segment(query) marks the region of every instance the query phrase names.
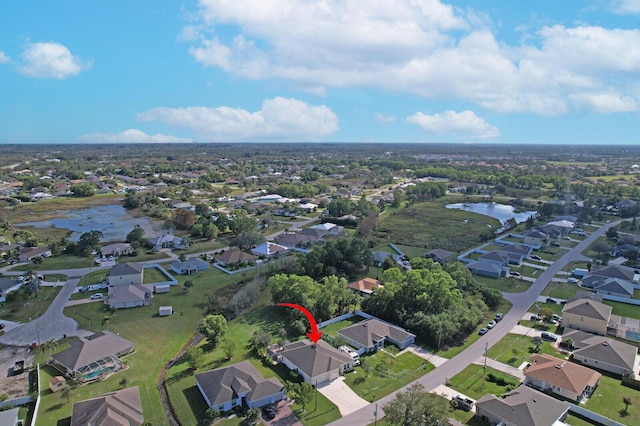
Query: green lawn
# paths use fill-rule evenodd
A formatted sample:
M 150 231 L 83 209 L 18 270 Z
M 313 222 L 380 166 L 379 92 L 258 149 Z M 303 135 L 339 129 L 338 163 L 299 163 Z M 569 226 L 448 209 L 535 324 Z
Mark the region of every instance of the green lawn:
M 145 419 L 159 425 L 166 423 L 156 387 L 156 380 L 161 367 L 171 359 L 193 334 L 198 322 L 202 317 L 202 293 L 210 291 L 214 294 L 234 282 L 237 278 L 229 276 L 213 268 L 191 277 L 196 284 L 191 292 L 186 292 L 177 287 L 172 287 L 169 293 L 155 295 L 151 306 L 119 310 L 113 314 L 108 328 L 135 343 L 136 352 L 126 357 L 129 368 L 104 381 L 75 388 L 71 403 L 120 388 L 120 381 L 123 376 L 127 376 L 127 386 L 140 386 Z M 106 313 L 103 303 L 90 303 L 64 309 L 66 315 L 77 320 L 81 328 L 97 331 L 102 329 L 102 319 Z M 38 425 L 55 425 L 59 420 L 69 418 L 71 411 L 71 405 L 60 399 L 59 395 L 44 393 L 38 417 Z M 168 317 L 157 317 L 158 306 L 172 305 L 176 314 Z M 44 388 L 48 386 L 48 376 L 43 375 L 42 381 Z M 61 344 L 57 350 L 62 350 L 65 346 Z M 182 424 L 196 424 L 186 422 Z
M 41 287 L 38 293 L 38 298 L 33 294 L 27 299 L 20 297 L 16 300 L 3 302 L 0 311 L 0 318 L 10 321 L 21 322 L 26 322 L 33 318 L 37 317 L 46 311 L 59 292 L 63 285 L 56 287 Z M 23 294 L 19 290 L 16 294 Z
M 418 247 L 399 244 L 395 244 L 404 254 L 408 259 L 424 257 L 427 251 L 424 247 Z M 394 254 L 398 252 L 393 251 Z
M 117 263 L 134 262 L 141 262 L 151 260 L 163 260 L 169 257 L 166 253 L 150 251 L 138 250 L 136 256 L 128 256 L 130 255 L 120 257 L 117 259 Z
M 53 282 L 62 282 L 67 280 L 68 276 L 64 274 L 54 273 L 50 274 L 46 274 L 43 276 L 44 280 L 44 281 Z
M 603 300 L 603 303 L 612 307 L 612 314 L 617 315 L 624 317 L 628 317 L 638 319 L 640 320 L 640 308 L 638 305 L 634 305 L 620 302 L 616 302 L 605 300 Z
M 371 355 L 362 356 L 361 361 L 369 364 L 370 370 L 368 375 L 362 367 L 356 367 L 354 371 L 345 375 L 345 383 L 364 399 L 371 401 L 376 400 L 389 394 L 416 379 L 433 370 L 434 366 L 423 359 L 410 352 L 406 352 L 399 356 L 395 357 L 380 351 Z
M 474 275 L 474 278 L 479 282 L 484 284 L 488 287 L 494 288 L 500 290 L 501 292 L 512 293 L 524 292 L 531 286 L 531 282 L 514 277 L 506 277 L 497 279 L 493 278 L 486 277 L 478 275 Z
M 542 293 L 543 294 L 553 298 L 568 299 L 574 296 L 578 290 L 584 290 L 575 284 L 556 282 L 551 282 L 545 289 Z
M 497 395 L 501 395 L 512 389 L 506 386 L 501 386 L 495 383 L 488 381 L 483 373 L 483 366 L 474 364 L 471 364 L 463 371 L 447 381 L 450 387 L 462 393 L 475 400 L 479 399 L 486 394 L 489 393 Z M 519 379 L 493 369 L 487 366 L 486 371 L 487 376 L 490 373 L 498 377 L 502 377 L 517 387 L 520 383 Z
M 601 378 L 598 386 L 584 407 L 598 413 L 618 422 L 628 425 L 636 425 L 640 424 L 640 391 L 622 385 L 620 379 L 615 378 L 604 375 Z M 628 397 L 632 401 L 626 413 L 622 397 Z
M 530 356 L 534 354 L 533 350 L 535 347 L 531 336 L 527 336 L 509 333 L 488 351 L 488 357 L 497 361 L 517 367 L 523 362 L 529 360 Z M 566 359 L 567 356 L 558 351 L 548 342 L 545 341 L 541 344 L 539 353 L 545 353 L 560 358 Z
M 356 323 L 364 320 L 365 318 L 356 315 L 352 317 L 345 320 L 334 323 L 322 328 L 321 331 L 324 333 L 333 337 L 337 337 L 337 331 L 343 328 L 347 327 Z
M 84 275 L 79 281 L 78 286 L 84 286 L 101 283 L 101 282 L 106 281 L 107 276 L 109 271 L 107 270 L 97 270 Z
M 157 268 L 153 267 L 154 268 L 144 268 L 143 273 L 143 283 L 148 284 L 161 282 L 165 282 L 169 280 L 169 278 Z
M 36 271 L 47 270 L 73 269 L 80 268 L 87 268 L 95 265 L 89 258 L 81 257 L 69 254 L 62 254 L 43 259 L 42 264 L 37 264 L 31 263 L 18 265 L 10 270 L 15 271 L 25 271 L 32 270 Z

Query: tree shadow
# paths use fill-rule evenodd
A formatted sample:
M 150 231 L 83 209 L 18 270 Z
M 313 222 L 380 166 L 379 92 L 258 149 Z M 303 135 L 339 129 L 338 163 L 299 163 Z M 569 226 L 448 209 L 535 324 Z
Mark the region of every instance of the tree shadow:
M 63 407 L 64 405 L 64 403 L 58 403 L 49 407 L 44 411 L 46 411 L 48 412 L 57 410 Z
M 626 409 L 622 409 L 618 411 L 619 416 L 622 418 L 626 417 L 630 414 L 629 413 Z

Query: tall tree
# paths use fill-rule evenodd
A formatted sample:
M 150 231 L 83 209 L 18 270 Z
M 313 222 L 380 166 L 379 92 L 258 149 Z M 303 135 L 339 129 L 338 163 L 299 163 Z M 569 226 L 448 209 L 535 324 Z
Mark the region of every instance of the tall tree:
M 211 342 L 214 347 L 224 338 L 228 328 L 226 319 L 222 315 L 216 314 L 206 315 L 199 327 L 199 332 L 205 336 L 209 342 Z
M 426 392 L 423 386 L 419 384 L 414 384 L 408 390 L 397 394 L 397 396 L 383 407 L 386 415 L 386 420 L 392 424 L 407 426 L 432 425 L 445 424 L 448 412 L 448 404 L 446 399 L 438 395 Z

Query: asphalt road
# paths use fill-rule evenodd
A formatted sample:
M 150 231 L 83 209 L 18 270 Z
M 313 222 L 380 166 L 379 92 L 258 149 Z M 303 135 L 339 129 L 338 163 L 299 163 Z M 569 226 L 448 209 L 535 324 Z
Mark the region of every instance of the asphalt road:
M 568 249 L 566 254 L 548 267 L 533 283 L 527 291 L 520 293 L 507 293 L 503 296 L 512 303 L 512 307 L 502 320 L 491 330 L 459 354 L 434 370 L 395 392 L 329 424 L 331 425 L 355 426 L 369 424 L 375 421 L 377 412 L 377 419 L 381 419 L 385 415 L 382 406 L 394 399 L 397 393 L 402 392 L 412 385 L 418 383 L 423 385 L 427 391 L 431 391 L 465 369 L 469 365 L 476 361 L 491 347 L 501 340 L 518 322 L 549 283 L 556 273 L 562 269 L 569 262 L 586 259 L 581 253 L 610 227 L 618 224 L 620 222 L 613 222 L 600 227 L 575 247 Z
M 35 343 L 39 345 L 51 339 L 59 340 L 65 336 L 77 335 L 78 326 L 76 321 L 63 315 L 63 310 L 66 303 L 76 287 L 80 279 L 79 273 L 74 273 L 66 282 L 45 313 L 40 316 L 26 323 L 17 326 L 0 337 L 0 343 L 7 345 L 20 346 L 27 346 Z

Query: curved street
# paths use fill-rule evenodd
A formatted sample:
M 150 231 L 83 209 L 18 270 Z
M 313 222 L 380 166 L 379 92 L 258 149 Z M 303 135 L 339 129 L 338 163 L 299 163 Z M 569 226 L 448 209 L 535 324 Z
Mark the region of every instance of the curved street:
M 427 391 L 431 391 L 440 385 L 444 384 L 447 379 L 453 377 L 462 371 L 469 365 L 478 360 L 484 354 L 486 349 L 492 347 L 514 328 L 533 303 L 550 282 L 557 272 L 570 262 L 585 259 L 581 253 L 600 236 L 604 235 L 607 229 L 621 222 L 617 221 L 603 225 L 573 248 L 567 250 L 566 254 L 548 267 L 533 283 L 526 292 L 504 294 L 504 297 L 512 303 L 512 307 L 500 322 L 488 333 L 483 336 L 463 351 L 434 370 L 402 388 L 358 410 L 331 423 L 329 425 L 355 426 L 373 423 L 384 416 L 383 406 L 395 398 L 397 393 L 405 391 L 412 385 L 418 383 L 424 386 Z

